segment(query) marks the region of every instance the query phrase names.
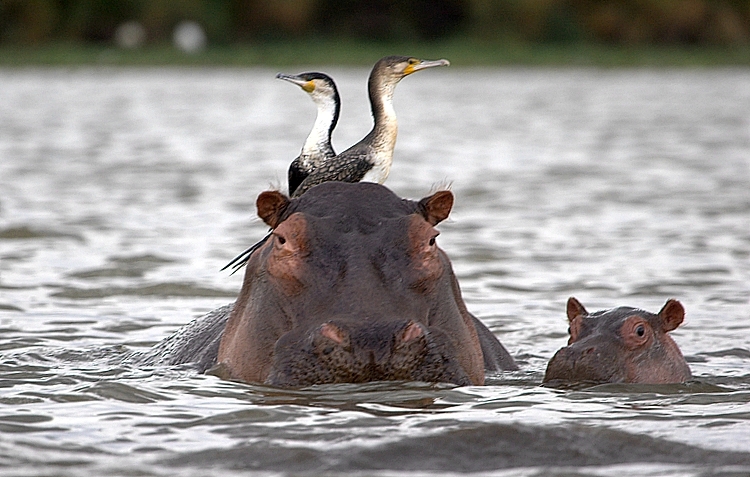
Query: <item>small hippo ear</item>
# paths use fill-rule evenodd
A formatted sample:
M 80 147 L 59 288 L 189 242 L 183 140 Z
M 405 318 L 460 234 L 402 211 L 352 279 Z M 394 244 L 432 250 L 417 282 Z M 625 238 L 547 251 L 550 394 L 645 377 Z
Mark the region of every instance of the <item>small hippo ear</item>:
M 419 202 L 425 220 L 434 226 L 441 222 L 447 218 L 452 208 L 454 200 L 453 194 L 447 190 L 443 190 L 422 199 Z
M 256 201 L 257 212 L 259 217 L 268 225 L 272 228 L 276 228 L 280 222 L 281 217 L 284 211 L 290 202 L 289 199 L 278 191 L 265 191 L 260 194 Z
M 568 320 L 572 322 L 576 317 L 581 316 L 587 316 L 588 314 L 587 310 L 584 307 L 576 298 L 570 297 L 567 302 L 567 314 Z
M 658 315 L 661 319 L 663 323 L 663 331 L 668 332 L 675 329 L 683 322 L 685 312 L 681 303 L 674 299 L 669 299 L 659 312 Z

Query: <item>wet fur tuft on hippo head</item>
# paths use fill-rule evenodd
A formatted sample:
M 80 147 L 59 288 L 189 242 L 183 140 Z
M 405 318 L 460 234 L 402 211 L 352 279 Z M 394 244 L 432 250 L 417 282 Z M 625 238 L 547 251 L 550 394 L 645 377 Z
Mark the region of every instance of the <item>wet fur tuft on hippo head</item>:
M 257 200 L 258 215 L 273 229 L 271 238 L 253 254 L 247 264 L 243 286 L 223 333 L 217 359 L 223 373 L 233 379 L 287 386 L 303 386 L 313 384 L 391 380 L 413 380 L 467 384 L 483 384 L 485 369 L 515 369 L 515 363 L 492 334 L 466 310 L 449 259 L 436 243 L 438 233 L 434 226 L 447 218 L 453 205 L 453 194 L 442 190 L 419 201 L 403 200 L 384 187 L 373 183 L 323 183 L 293 200 L 275 191 L 262 192 Z
M 661 384 L 685 382 L 691 378 L 691 372 L 678 346 L 667 333 L 677 328 L 683 321 L 685 311 L 679 300 L 670 299 L 657 314 L 630 307 L 622 307 L 589 313 L 577 299 L 571 297 L 567 304 L 570 337 L 567 346 L 559 350 L 548 363 L 544 382 L 550 385 L 576 383 L 630 383 Z

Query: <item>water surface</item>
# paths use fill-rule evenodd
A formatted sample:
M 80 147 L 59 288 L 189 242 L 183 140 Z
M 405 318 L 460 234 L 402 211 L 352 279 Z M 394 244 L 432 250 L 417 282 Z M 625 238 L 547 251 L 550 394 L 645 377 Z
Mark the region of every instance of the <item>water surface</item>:
M 265 227 L 255 216 L 255 197 L 265 189 L 283 186 L 288 163 L 297 155 L 314 117 L 313 103 L 297 88 L 274 79 L 275 71 L 263 69 L 26 69 L 0 72 L 0 475 L 141 475 L 166 476 L 329 474 L 354 475 L 452 475 L 469 472 L 496 475 L 690 475 L 746 475 L 750 470 L 750 76 L 749 70 L 637 70 L 459 69 L 454 67 L 416 74 L 399 84 L 394 98 L 400 127 L 394 165 L 386 185 L 401 196 L 418 199 L 448 184 L 457 196 L 451 219 L 441 224 L 439 242 L 451 257 L 468 306 L 502 341 L 522 366 L 520 371 L 490 377 L 484 388 L 410 383 L 323 386 L 294 391 L 230 382 L 178 368 L 136 368 L 118 362 L 126 352 L 146 349 L 192 319 L 235 299 L 242 277 L 219 271 L 234 255 L 265 234 Z M 679 299 L 688 311 L 684 325 L 672 333 L 691 365 L 696 380 L 684 385 L 654 386 L 611 385 L 560 391 L 539 386 L 548 358 L 566 342 L 565 300 L 574 295 L 591 311 L 625 304 L 657 312 L 669 297 Z M 332 69 L 345 103 L 333 145 L 342 151 L 370 130 L 365 91 L 366 69 Z

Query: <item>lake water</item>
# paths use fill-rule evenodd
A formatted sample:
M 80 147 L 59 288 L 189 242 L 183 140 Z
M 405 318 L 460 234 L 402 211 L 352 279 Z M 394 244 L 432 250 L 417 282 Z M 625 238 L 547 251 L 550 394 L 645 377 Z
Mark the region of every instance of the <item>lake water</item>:
M 392 383 L 326 386 L 292 391 L 225 381 L 184 368 L 138 369 L 118 362 L 127 351 L 146 349 L 197 316 L 234 300 L 242 277 L 218 270 L 235 255 L 265 234 L 266 228 L 255 216 L 255 197 L 264 190 L 284 185 L 287 165 L 297 155 L 315 115 L 314 105 L 299 88 L 274 79 L 275 69 L 0 69 L 0 475 L 29 476 L 145 475 L 150 476 L 289 475 L 452 475 L 470 472 L 501 476 L 737 476 L 750 474 L 750 70 L 449 69 L 425 71 L 403 80 L 394 94 L 400 127 L 394 163 L 387 185 L 400 196 L 418 199 L 448 184 L 457 198 L 451 218 L 440 225 L 439 243 L 452 259 L 468 308 L 492 329 L 519 362 L 522 370 L 490 377 L 485 387 Z M 654 386 L 610 385 L 569 391 L 540 387 L 547 360 L 568 340 L 565 301 L 575 295 L 591 311 L 625 304 L 657 312 L 669 297 L 681 300 L 687 311 L 685 323 L 672 333 L 693 369 L 694 381 L 684 385 Z M 365 89 L 367 69 L 329 69 L 341 88 L 344 110 L 333 143 L 341 151 L 364 135 L 371 126 Z

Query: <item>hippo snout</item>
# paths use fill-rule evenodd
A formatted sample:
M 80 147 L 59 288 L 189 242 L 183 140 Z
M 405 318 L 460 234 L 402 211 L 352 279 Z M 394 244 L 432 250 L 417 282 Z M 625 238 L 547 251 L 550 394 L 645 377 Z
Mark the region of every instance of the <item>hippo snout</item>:
M 595 383 L 614 382 L 619 380 L 617 373 L 621 367 L 619 363 L 612 359 L 613 354 L 602 349 L 598 346 L 584 343 L 576 343 L 558 350 L 548 364 L 543 382 L 547 383 L 562 382 L 591 382 Z
M 384 323 L 376 322 L 358 326 L 345 322 L 332 320 L 315 327 L 302 335 L 290 332 L 278 341 L 274 354 L 275 360 L 266 383 L 281 386 L 303 386 L 325 383 L 349 383 L 394 380 L 441 382 L 453 382 L 457 384 L 470 384 L 469 378 L 451 356 L 455 354 L 447 350 L 447 342 L 429 331 L 426 326 L 413 320 L 404 320 Z

